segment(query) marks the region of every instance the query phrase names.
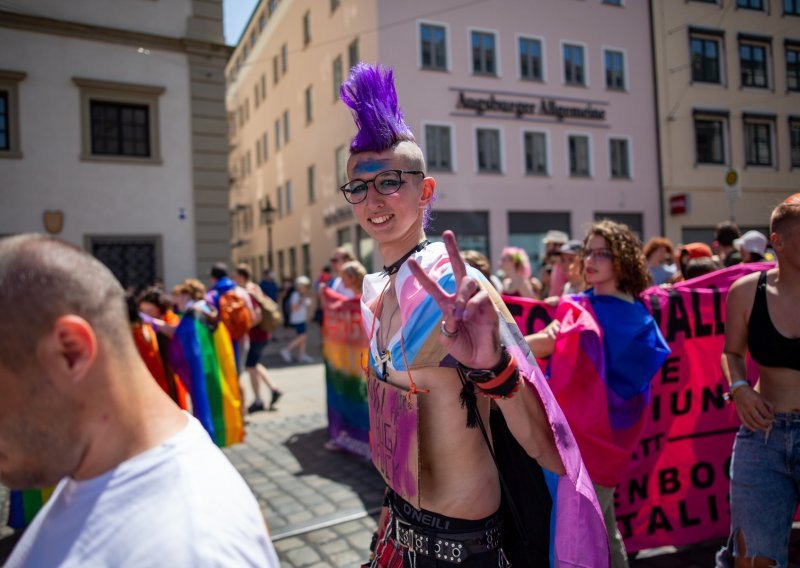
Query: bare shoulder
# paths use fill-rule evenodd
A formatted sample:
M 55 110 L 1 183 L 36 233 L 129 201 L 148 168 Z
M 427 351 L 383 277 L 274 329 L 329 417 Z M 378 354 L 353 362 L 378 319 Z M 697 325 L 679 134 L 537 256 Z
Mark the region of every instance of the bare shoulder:
M 728 292 L 728 297 L 729 301 L 733 299 L 745 298 L 754 294 L 760 274 L 760 272 L 754 272 L 738 278 L 731 286 Z

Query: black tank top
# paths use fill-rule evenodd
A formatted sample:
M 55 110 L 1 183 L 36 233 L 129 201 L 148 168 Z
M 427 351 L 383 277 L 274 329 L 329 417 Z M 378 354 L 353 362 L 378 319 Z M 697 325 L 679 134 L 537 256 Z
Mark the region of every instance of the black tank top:
M 787 368 L 800 371 L 800 338 L 788 338 L 780 334 L 773 324 L 768 311 L 766 284 L 766 271 L 762 271 L 758 281 L 752 310 L 748 324 L 748 349 L 752 358 L 760 365 L 767 367 L 776 367 Z

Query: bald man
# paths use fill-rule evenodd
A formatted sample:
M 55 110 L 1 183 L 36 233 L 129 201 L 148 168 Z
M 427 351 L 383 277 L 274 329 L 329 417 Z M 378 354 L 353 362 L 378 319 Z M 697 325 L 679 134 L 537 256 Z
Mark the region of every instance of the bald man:
M 277 560 L 257 503 L 245 483 L 195 419 L 179 409 L 157 385 L 138 354 L 129 331 L 123 290 L 111 272 L 94 258 L 69 244 L 44 236 L 25 235 L 0 239 L 0 431 L 0 482 L 13 489 L 57 486 L 52 496 L 20 540 L 6 566 L 278 566 Z

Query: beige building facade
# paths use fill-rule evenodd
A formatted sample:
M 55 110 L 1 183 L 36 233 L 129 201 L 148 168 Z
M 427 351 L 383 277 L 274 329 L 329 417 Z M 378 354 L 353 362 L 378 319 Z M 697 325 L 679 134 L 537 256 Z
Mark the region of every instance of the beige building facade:
M 224 66 L 230 50 L 222 42 L 222 0 L 116 0 L 113 5 L 95 0 L 28 0 L 0 7 L 0 235 L 35 232 L 53 234 L 91 252 L 108 265 L 126 287 L 139 288 L 160 279 L 169 287 L 188 277 L 207 275 L 211 263 L 229 258 L 227 125 L 224 102 Z
M 655 64 L 657 79 L 660 150 L 666 236 L 676 242 L 712 241 L 716 223 L 732 219 L 743 229 L 758 229 L 766 233 L 772 207 L 800 188 L 800 2 L 789 0 L 652 0 Z
M 350 114 L 338 98 L 338 87 L 356 61 L 379 62 L 394 68 L 399 97 L 405 116 L 426 156 L 428 173 L 437 179 L 437 199 L 428 234 L 435 239 L 446 229 L 454 229 L 462 246 L 486 253 L 496 266 L 504 246 L 523 246 L 536 262 L 541 254 L 544 234 L 558 229 L 580 239 L 591 221 L 606 216 L 629 223 L 644 239 L 661 231 L 656 120 L 648 3 L 630 0 L 511 0 L 498 3 L 466 3 L 458 1 L 398 2 L 391 0 L 283 0 L 259 2 L 226 68 L 229 127 L 230 209 L 234 261 L 249 261 L 257 272 L 271 265 L 278 277 L 317 276 L 335 246 L 348 242 L 371 271 L 383 264 L 369 238 L 361 231 L 337 188 L 346 181 L 344 168 L 354 128 Z

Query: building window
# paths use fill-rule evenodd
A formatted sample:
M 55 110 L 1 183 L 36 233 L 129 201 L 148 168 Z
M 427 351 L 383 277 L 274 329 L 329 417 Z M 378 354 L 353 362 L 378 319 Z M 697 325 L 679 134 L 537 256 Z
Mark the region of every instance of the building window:
M 446 35 L 446 30 L 444 26 L 439 25 L 422 23 L 420 26 L 420 48 L 421 68 L 428 70 L 447 71 Z
M 433 125 L 425 125 L 425 139 L 426 161 L 428 169 L 434 171 L 453 171 L 452 158 L 451 129 L 449 126 Z
M 301 245 L 302 270 L 302 274 L 309 276 L 311 275 L 311 265 L 310 244 L 305 243 Z
M 628 179 L 631 177 L 630 170 L 630 158 L 629 153 L 630 149 L 627 139 L 609 139 L 609 145 L 610 167 L 610 174 L 612 178 L 623 178 Z
M 313 91 L 312 86 L 308 86 L 305 91 L 305 106 L 306 124 L 310 124 L 313 120 Z
M 343 79 L 342 58 L 340 54 L 334 59 L 333 63 L 332 72 L 333 88 L 334 102 L 338 102 L 340 94 L 339 92 Z
M 264 13 L 261 13 L 258 19 L 258 25 L 259 31 L 263 31 L 263 30 L 266 25 L 266 18 Z
M 279 80 L 279 66 L 278 55 L 274 56 L 272 61 L 273 75 L 273 84 L 276 86 Z
M 740 41 L 739 49 L 740 59 L 741 85 L 744 87 L 768 88 L 768 64 L 767 59 L 768 49 L 768 45 Z
M 519 38 L 519 50 L 520 78 L 530 80 L 543 81 L 543 70 L 542 65 L 543 61 L 542 52 L 542 45 L 540 40 L 528 38 Z
M 262 157 L 261 141 L 260 139 L 256 141 L 256 161 L 257 167 L 261 167 Z
M 18 83 L 27 76 L 24 72 L 6 71 L 0 70 L 0 158 L 21 158 L 20 133 L 18 111 Z
M 497 66 L 495 42 L 495 34 L 486 32 L 471 31 L 471 35 L 473 75 L 486 75 L 497 76 Z
M 489 129 L 479 128 L 476 133 L 477 149 L 478 171 L 482 173 L 501 173 L 500 131 L 496 129 Z
M 721 83 L 721 52 L 720 48 L 721 38 L 709 36 L 701 36 L 692 34 L 690 43 L 692 78 L 692 82 Z
M 602 0 L 603 5 L 604 4 L 618 6 L 622 6 L 622 0 Z
M 800 16 L 800 0 L 783 0 L 783 9 L 784 15 L 791 15 Z
M 308 166 L 307 173 L 308 195 L 308 203 L 311 204 L 315 203 L 316 199 L 315 176 L 315 165 Z
M 285 270 L 285 253 L 282 249 L 277 252 L 277 257 L 278 271 L 279 277 L 281 281 L 287 278 Z
M 348 226 L 337 229 L 336 234 L 336 240 L 337 246 L 341 246 L 352 243 L 352 233 L 351 228 L 352 227 Z
M 288 51 L 287 44 L 284 43 L 281 47 L 280 55 L 281 57 L 281 74 L 284 75 L 287 73 L 288 65 Z
M 582 46 L 570 44 L 563 45 L 564 69 L 564 80 L 567 85 L 586 85 L 584 55 L 584 50 Z
M 268 135 L 265 131 L 262 135 L 262 162 L 267 162 L 268 158 Z
M 283 112 L 283 126 L 284 140 L 284 144 L 288 144 L 290 139 L 289 116 L 289 111 L 287 110 Z
M 293 190 L 291 181 L 286 181 L 285 188 L 286 210 L 287 215 L 291 214 L 293 210 Z
M 82 159 L 87 160 L 119 159 L 160 163 L 160 153 L 158 123 L 158 96 L 164 92 L 164 88 L 93 80 L 89 79 L 73 78 L 73 83 L 80 87 L 81 99 L 82 129 Z
M 763 0 L 737 0 L 737 7 L 740 8 L 755 10 L 764 11 L 764 5 Z
M 359 51 L 359 41 L 357 37 L 348 46 L 348 55 L 349 69 L 352 69 L 359 61 L 360 56 Z
M 604 55 L 606 87 L 612 90 L 625 90 L 626 86 L 624 56 L 623 52 L 612 50 L 605 50 Z
M 744 121 L 745 149 L 745 162 L 747 165 L 760 166 L 771 166 L 774 164 L 773 153 L 773 127 L 774 121 L 763 119 L 753 118 L 745 116 Z
M 790 163 L 792 168 L 800 168 L 800 118 L 792 117 L 789 120 L 790 146 Z
M 274 127 L 274 137 L 276 146 L 276 150 L 280 150 L 281 146 L 281 128 L 280 119 L 276 119 Z
M 308 10 L 303 16 L 302 22 L 303 36 L 303 45 L 307 46 L 311 43 L 310 26 L 310 13 Z
M 278 186 L 276 190 L 277 200 L 276 198 L 277 204 L 278 217 L 283 217 L 284 215 L 283 187 Z
M 549 231 L 560 231 L 566 234 L 571 232 L 570 212 L 548 211 L 546 212 L 508 212 L 508 245 L 519 247 L 527 252 L 534 270 L 538 271 L 547 259 L 546 245 L 543 241 Z
M 346 168 L 347 160 L 347 151 L 345 146 L 340 146 L 335 150 L 336 184 L 336 191 L 347 182 L 347 172 Z
M 727 118 L 723 116 L 713 116 L 695 115 L 694 121 L 696 156 L 696 162 L 699 164 L 724 164 L 726 160 L 725 140 L 726 134 L 726 124 Z
M 800 91 L 800 44 L 789 44 L 787 43 L 785 47 L 786 73 L 787 89 L 791 91 Z
M 341 0 L 330 0 L 330 8 L 331 12 L 333 12 L 339 7 L 340 1 Z
M 569 175 L 573 177 L 588 177 L 591 175 L 590 164 L 589 137 L 584 135 L 571 135 L 568 137 L 569 169 Z
M 96 155 L 138 157 L 151 157 L 149 125 L 149 107 L 145 105 L 98 101 L 92 100 L 90 104 L 91 136 L 91 154 Z
M 546 134 L 541 132 L 526 132 L 524 135 L 524 145 L 525 173 L 528 175 L 548 175 L 547 152 L 547 143 Z
M 485 211 L 443 211 L 437 209 L 435 217 L 426 231 L 426 235 L 432 242 L 441 242 L 444 230 L 450 229 L 455 233 L 457 243 L 461 250 L 476 250 L 488 256 L 490 252 L 489 239 L 489 214 Z
M 255 83 L 254 88 L 254 104 L 256 109 L 258 108 L 260 100 L 260 94 L 259 85 Z
M 260 78 L 261 92 L 261 96 L 262 102 L 266 97 L 266 77 L 264 73 L 263 72 Z

